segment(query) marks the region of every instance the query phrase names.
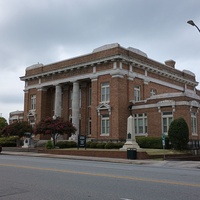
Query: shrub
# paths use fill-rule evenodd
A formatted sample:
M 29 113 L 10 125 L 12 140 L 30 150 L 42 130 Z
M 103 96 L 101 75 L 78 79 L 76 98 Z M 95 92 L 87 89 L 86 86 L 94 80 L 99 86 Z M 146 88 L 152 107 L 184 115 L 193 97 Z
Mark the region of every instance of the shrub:
M 70 141 L 69 144 L 70 148 L 77 147 L 77 143 L 73 141 Z
M 92 148 L 97 148 L 97 142 L 91 142 L 89 147 Z
M 16 136 L 12 136 L 10 137 L 6 137 L 0 138 L 0 145 L 3 147 L 16 147 L 17 146 L 17 142 L 19 139 L 20 138 Z
M 103 149 L 104 149 L 106 144 L 104 143 L 97 143 L 96 146 L 96 148 Z
M 181 150 L 187 149 L 187 145 L 189 140 L 189 129 L 187 124 L 184 118 L 178 118 L 174 120 L 173 120 L 170 125 L 168 132 L 169 139 L 174 149 Z
M 90 148 L 90 143 L 91 145 L 92 141 L 88 141 L 87 143 L 86 141 L 86 148 Z
M 110 142 L 107 143 L 103 142 L 98 142 L 100 143 L 96 142 L 89 141 L 86 143 L 86 147 L 89 148 L 94 148 L 105 149 L 103 148 L 110 149 L 118 149 L 122 147 L 123 147 L 124 143 L 120 142 L 116 143 Z
M 46 144 L 46 146 L 45 144 L 46 149 L 52 149 L 53 148 L 53 144 L 52 141 L 49 140 Z
M 112 149 L 116 148 L 115 145 L 115 143 L 109 142 L 107 144 L 106 142 L 105 148 L 108 149 Z
M 56 143 L 56 146 L 60 148 L 70 148 L 77 147 L 77 143 L 73 141 L 60 141 Z
M 136 137 L 136 140 L 138 144 L 141 148 L 147 148 L 158 149 L 162 149 L 163 147 L 162 142 L 162 138 L 160 137 Z M 165 148 L 168 149 L 169 147 L 169 141 L 168 137 L 166 137 L 165 142 Z
M 123 147 L 124 143 L 122 142 L 116 142 L 118 143 L 114 143 L 116 149 L 119 149 Z

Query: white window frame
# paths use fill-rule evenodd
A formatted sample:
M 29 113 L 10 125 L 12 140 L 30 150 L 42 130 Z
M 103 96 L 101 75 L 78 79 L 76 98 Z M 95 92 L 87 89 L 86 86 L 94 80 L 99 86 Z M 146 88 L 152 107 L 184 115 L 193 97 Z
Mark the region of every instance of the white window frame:
M 136 102 L 140 101 L 140 86 L 134 86 L 134 101 Z
M 167 112 L 162 112 L 162 134 L 168 135 L 168 130 L 170 125 L 173 120 L 173 112 L 169 111 L 170 112 L 165 111 Z
M 147 135 L 148 127 L 147 114 L 145 113 L 141 113 L 143 114 L 136 114 L 135 113 L 134 118 L 135 134 L 138 135 Z
M 30 104 L 31 110 L 36 110 L 36 95 L 34 94 L 35 95 L 31 95 L 31 106 Z
M 197 113 L 193 112 L 191 114 L 191 123 L 192 135 L 197 135 Z
M 102 115 L 101 118 L 101 136 L 109 136 L 110 132 L 110 120 L 109 115 Z
M 101 83 L 101 102 L 109 102 L 110 100 L 110 86 L 109 82 L 103 82 L 105 83 Z

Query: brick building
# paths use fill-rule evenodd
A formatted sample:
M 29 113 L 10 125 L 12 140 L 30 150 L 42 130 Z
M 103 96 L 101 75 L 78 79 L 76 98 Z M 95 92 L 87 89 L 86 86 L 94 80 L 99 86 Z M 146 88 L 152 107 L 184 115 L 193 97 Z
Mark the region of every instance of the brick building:
M 181 71 L 175 68 L 175 62 L 171 60 L 166 61 L 165 64 L 160 63 L 148 58 L 145 53 L 132 47 L 126 48 L 114 43 L 94 49 L 92 53 L 46 65 L 38 64 L 26 68 L 25 76 L 19 78 L 25 82 L 24 99 L 24 118 L 28 120 L 33 125 L 48 116 L 59 116 L 72 121 L 77 128 L 77 134 L 86 135 L 91 138 L 99 140 L 126 140 L 127 117 L 132 114 L 134 118 L 136 136 L 150 136 L 161 137 L 162 133 L 166 134 L 170 123 L 174 119 L 180 117 L 184 117 L 189 127 L 190 135 L 190 139 L 199 139 L 200 129 L 200 119 L 199 115 L 200 101 L 200 92 L 195 88 L 198 84 L 193 73 L 187 70 Z
M 19 110 L 11 112 L 9 114 L 9 124 L 11 124 L 15 122 L 20 122 L 24 121 L 24 111 L 17 111 Z

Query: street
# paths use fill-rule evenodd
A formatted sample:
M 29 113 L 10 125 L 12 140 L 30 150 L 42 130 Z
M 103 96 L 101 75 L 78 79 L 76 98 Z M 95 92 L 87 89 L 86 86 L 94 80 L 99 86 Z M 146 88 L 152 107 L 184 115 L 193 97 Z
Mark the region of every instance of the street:
M 23 200 L 27 199 L 32 200 L 50 200 L 54 199 L 61 200 L 84 200 L 88 199 L 101 200 L 178 200 L 193 200 L 200 199 L 200 173 L 199 169 L 190 168 L 186 169 L 182 168 L 178 168 L 162 167 L 147 165 L 101 162 L 65 159 L 21 156 L 0 155 L 0 199 L 3 200 Z

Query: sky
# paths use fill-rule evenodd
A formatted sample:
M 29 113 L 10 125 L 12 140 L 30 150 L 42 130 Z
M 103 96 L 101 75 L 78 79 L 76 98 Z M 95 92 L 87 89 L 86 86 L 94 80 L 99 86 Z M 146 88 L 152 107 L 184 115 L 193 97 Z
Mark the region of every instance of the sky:
M 131 47 L 138 49 L 146 53 L 150 59 L 163 63 L 167 60 L 172 59 L 176 62 L 176 69 L 192 71 L 196 76 L 196 81 L 200 82 L 200 33 L 195 27 L 188 24 L 187 20 L 193 20 L 198 27 L 200 27 L 200 0 L 102 0 L 0 0 L 0 116 L 9 119 L 9 113 L 18 110 L 22 111 L 24 108 L 24 82 L 19 77 L 24 76 L 26 67 L 39 63 L 47 64 L 90 53 L 96 48 L 106 44 L 117 43 L 126 48 Z M 199 85 L 196 89 L 200 89 Z

